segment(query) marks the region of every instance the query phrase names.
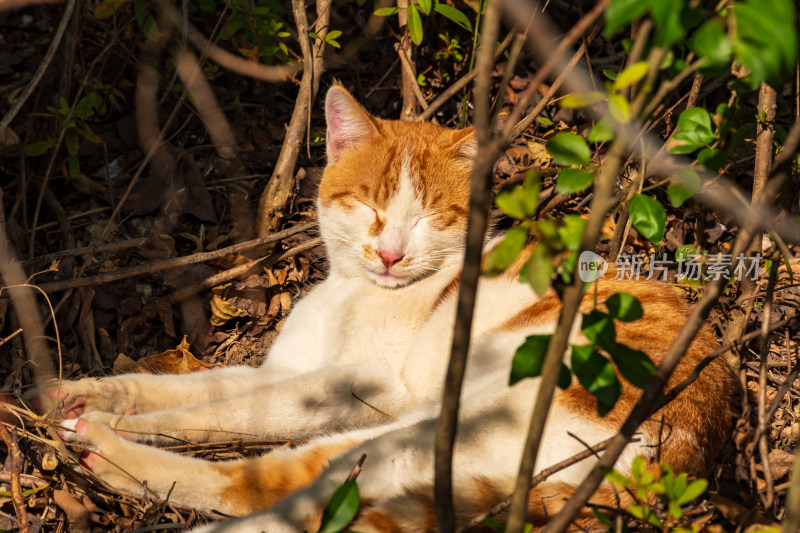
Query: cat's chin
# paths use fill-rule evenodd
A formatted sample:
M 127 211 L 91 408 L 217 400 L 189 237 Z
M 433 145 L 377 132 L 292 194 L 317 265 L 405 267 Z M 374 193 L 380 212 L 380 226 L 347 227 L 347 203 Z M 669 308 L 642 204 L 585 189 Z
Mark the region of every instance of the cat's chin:
M 403 287 L 412 283 L 414 277 L 408 276 L 398 276 L 388 273 L 376 273 L 371 271 L 367 271 L 369 279 L 379 286 L 386 288 L 394 289 Z

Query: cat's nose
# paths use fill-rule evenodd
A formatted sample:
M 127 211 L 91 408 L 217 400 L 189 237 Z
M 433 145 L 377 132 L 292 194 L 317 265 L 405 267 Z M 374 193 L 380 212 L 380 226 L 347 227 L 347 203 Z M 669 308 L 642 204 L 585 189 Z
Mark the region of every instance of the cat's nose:
M 404 255 L 399 252 L 380 250 L 378 253 L 384 265 L 387 269 L 398 262 L 403 259 Z

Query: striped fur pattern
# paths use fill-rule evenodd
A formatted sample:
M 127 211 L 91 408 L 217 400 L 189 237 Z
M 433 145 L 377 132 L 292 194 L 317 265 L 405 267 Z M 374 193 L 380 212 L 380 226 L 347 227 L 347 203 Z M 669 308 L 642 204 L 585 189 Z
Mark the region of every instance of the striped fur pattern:
M 90 451 L 82 459 L 83 465 L 112 486 L 141 495 L 143 481 L 153 494 L 187 505 L 243 517 L 231 522 L 205 526 L 197 531 L 234 532 L 292 532 L 317 529 L 324 504 L 363 454 L 367 454 L 359 480 L 363 506 L 350 529 L 362 532 L 434 532 L 433 447 L 436 421 L 449 352 L 466 224 L 470 162 L 476 150 L 472 130 L 453 131 L 428 124 L 385 121 L 367 114 L 339 84 L 327 92 L 328 162 L 319 190 L 319 218 L 331 265 L 329 277 L 296 305 L 262 368 L 237 367 L 184 376 L 131 375 L 69 382 L 48 395 L 65 407 L 64 437 L 84 442 Z M 552 332 L 559 316 L 559 302 L 554 294 L 536 295 L 512 272 L 480 281 L 455 454 L 455 497 L 459 523 L 466 523 L 511 493 L 539 380 L 527 379 L 510 388 L 507 384 L 512 355 L 527 335 Z M 694 385 L 641 427 L 641 440 L 625 450 L 616 466 L 626 471 L 637 454 L 668 461 L 674 469 L 700 475 L 709 465 L 729 428 L 733 382 L 723 362 L 711 362 Z M 599 419 L 594 399 L 576 383 L 556 393 L 537 463 L 541 470 L 585 449 L 569 432 L 592 445 L 613 435 L 639 395 L 636 389 L 622 379 L 624 391 L 615 409 Z M 667 285 L 649 281 L 617 281 L 606 278 L 588 293 L 581 309 L 585 312 L 617 291 L 631 292 L 643 303 L 645 319 L 617 325 L 618 340 L 659 360 L 687 317 L 687 307 Z M 184 440 L 211 441 L 235 438 L 290 438 L 307 442 L 255 458 L 213 463 L 181 456 L 148 445 Z M 530 520 L 543 525 L 593 465 L 587 459 L 557 473 L 530 493 Z M 671 382 L 681 381 L 717 343 L 706 326 L 688 351 Z M 593 499 L 614 506 L 618 496 L 604 484 Z M 586 342 L 575 327 L 572 343 Z

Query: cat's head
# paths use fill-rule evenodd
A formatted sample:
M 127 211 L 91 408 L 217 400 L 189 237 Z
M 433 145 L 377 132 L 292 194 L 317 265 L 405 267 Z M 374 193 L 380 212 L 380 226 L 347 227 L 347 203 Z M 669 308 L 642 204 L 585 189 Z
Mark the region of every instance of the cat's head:
M 328 163 L 319 188 L 319 211 L 321 228 L 333 269 L 348 276 L 364 276 L 380 286 L 392 288 L 406 286 L 462 259 L 465 241 L 470 175 L 476 145 L 472 130 L 450 130 L 430 124 L 382 120 L 368 114 L 341 85 L 334 85 L 327 94 L 326 105 Z

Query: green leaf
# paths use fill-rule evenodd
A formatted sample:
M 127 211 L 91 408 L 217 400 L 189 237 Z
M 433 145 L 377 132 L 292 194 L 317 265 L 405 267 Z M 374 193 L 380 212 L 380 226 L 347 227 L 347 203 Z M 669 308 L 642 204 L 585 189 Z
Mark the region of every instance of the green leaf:
M 687 486 L 678 500 L 679 505 L 685 505 L 698 497 L 704 493 L 708 486 L 708 481 L 704 479 L 697 479 Z
M 324 509 L 321 523 L 318 533 L 335 533 L 341 531 L 346 528 L 356 515 L 360 501 L 359 490 L 355 480 L 345 481 L 333 494 Z
M 612 80 L 612 81 L 616 79 L 617 75 L 617 74 L 614 70 L 607 68 L 602 70 L 603 74 L 609 79 Z
M 645 505 L 634 504 L 628 507 L 628 512 L 635 517 L 655 527 L 663 527 L 661 522 L 655 513 L 649 506 Z
M 47 140 L 31 143 L 26 144 L 24 150 L 25 154 L 32 157 L 39 156 L 43 154 L 48 150 L 55 145 L 57 139 L 53 138 L 45 139 Z
M 612 122 L 607 118 L 603 118 L 594 125 L 587 137 L 589 142 L 598 142 L 596 143 L 606 142 L 612 140 L 614 134 Z
M 563 166 L 578 165 L 587 165 L 590 161 L 590 150 L 584 138 L 580 135 L 569 133 L 558 133 L 546 143 L 546 148 L 551 155 L 556 163 Z
M 711 119 L 709 114 L 705 109 L 698 107 L 694 107 L 684 110 L 680 115 L 678 121 L 678 126 L 682 131 L 689 132 L 701 132 L 713 135 L 711 128 Z
M 636 194 L 631 201 L 629 209 L 630 219 L 634 227 L 646 238 L 655 244 L 661 242 L 665 230 L 666 220 L 666 213 L 663 206 L 655 199 L 642 194 Z
M 390 16 L 395 14 L 400 11 L 400 7 L 383 7 L 385 8 L 380 8 L 374 11 L 374 14 L 378 16 Z
M 680 169 L 675 173 L 679 183 L 667 186 L 668 195 L 673 206 L 680 207 L 687 199 L 691 197 L 700 189 L 701 183 L 700 179 L 696 172 L 691 167 L 685 167 Z
M 593 516 L 601 523 L 606 526 L 612 526 L 612 522 L 610 518 L 602 512 L 598 510 L 598 508 L 593 506 L 592 509 Z
M 558 229 L 558 234 L 564 247 L 569 250 L 576 251 L 579 249 L 585 226 L 586 226 L 586 220 L 578 215 L 565 215 L 562 220 L 562 224 Z
M 534 248 L 528 261 L 523 267 L 520 274 L 520 281 L 530 284 L 535 293 L 540 296 L 544 294 L 550 286 L 554 269 L 550 262 L 551 256 L 550 252 L 543 242 L 538 242 Z
M 571 356 L 572 371 L 577 377 L 582 386 L 597 399 L 598 415 L 603 416 L 612 409 L 621 393 L 621 386 L 614 372 L 613 365 L 590 345 L 584 346 L 572 345 Z
M 415 45 L 419 46 L 423 37 L 423 31 L 421 18 L 418 10 L 414 4 L 409 4 L 408 9 L 408 29 L 411 40 Z
M 633 349 L 623 344 L 615 344 L 615 346 L 606 349 L 623 377 L 637 387 L 643 389 L 656 371 L 656 366 L 644 352 Z
M 484 271 L 489 275 L 495 275 L 500 273 L 513 263 L 526 244 L 528 239 L 528 230 L 523 226 L 517 226 L 508 231 L 503 240 L 492 249 L 487 256 L 484 265 Z
M 526 338 L 524 342 L 516 351 L 512 360 L 512 364 L 509 379 L 509 387 L 526 378 L 540 376 L 543 365 L 552 335 L 533 335 Z
M 611 316 L 616 319 L 625 322 L 633 322 L 643 317 L 643 309 L 638 299 L 632 295 L 624 292 L 620 292 L 614 294 L 608 298 L 605 302 Z
M 430 15 L 430 13 L 432 5 L 432 0 L 418 0 L 418 5 L 420 10 L 426 15 Z
M 616 345 L 614 324 L 611 315 L 597 310 L 593 310 L 582 316 L 581 331 L 586 338 L 594 345 L 598 345 L 608 349 Z
M 680 505 L 675 501 L 670 501 L 668 505 L 668 509 L 670 514 L 675 520 L 679 520 L 682 516 L 682 510 Z
M 525 220 L 531 218 L 536 212 L 540 188 L 539 175 L 533 170 L 528 170 L 522 185 L 519 185 L 500 191 L 495 198 L 495 203 L 499 209 L 508 215 L 519 220 Z
M 638 82 L 646 76 L 648 68 L 647 62 L 642 61 L 634 64 L 626 68 L 619 74 L 614 82 L 613 87 L 613 91 L 619 91 L 626 88 L 631 85 Z
M 557 177 L 557 190 L 559 194 L 570 194 L 582 191 L 591 185 L 594 180 L 594 176 L 592 172 L 580 169 L 570 168 L 562 168 Z
M 705 23 L 695 34 L 690 42 L 690 49 L 694 51 L 699 57 L 705 57 L 708 63 L 702 71 L 708 75 L 721 75 L 723 70 L 727 67 L 730 62 L 732 53 L 732 47 L 725 29 L 725 23 L 723 19 L 719 18 L 715 18 Z
M 605 98 L 605 93 L 597 91 L 596 92 L 582 93 L 574 93 L 567 95 L 559 101 L 559 105 L 563 108 L 581 108 L 592 105 L 601 101 Z
M 719 171 L 725 163 L 726 158 L 724 152 L 718 149 L 710 148 L 703 148 L 697 155 L 697 159 L 698 163 L 715 172 Z
M 68 172 L 70 177 L 76 177 L 80 175 L 80 165 L 78 156 L 74 154 L 68 154 L 67 158 L 67 162 Z
M 609 4 L 605 11 L 605 23 L 604 34 L 608 37 L 618 30 L 643 14 L 647 11 L 651 0 L 612 0 Z
M 70 128 L 66 130 L 64 138 L 65 144 L 68 154 L 75 155 L 78 153 L 80 140 L 79 136 L 74 128 Z
M 630 105 L 627 99 L 619 94 L 613 94 L 609 96 L 608 106 L 610 115 L 620 123 L 625 124 L 630 121 Z
M 631 478 L 638 483 L 639 483 L 646 468 L 647 464 L 647 460 L 642 457 L 641 455 L 637 455 L 633 460 L 630 467 Z
M 466 15 L 456 8 L 443 3 L 435 3 L 434 10 L 465 29 L 470 32 L 472 32 L 472 25 Z
M 745 79 L 752 89 L 756 89 L 763 80 L 779 91 L 782 86 L 783 81 L 794 66 L 797 58 L 797 33 L 795 27 L 795 6 L 793 0 L 770 0 L 766 9 L 763 0 L 748 0 L 734 5 L 733 9 L 737 34 L 733 47 L 734 57 L 751 72 Z
M 631 479 L 626 476 L 618 471 L 612 469 L 604 473 L 606 479 L 611 483 L 617 486 L 624 488 L 633 488 L 634 484 Z

